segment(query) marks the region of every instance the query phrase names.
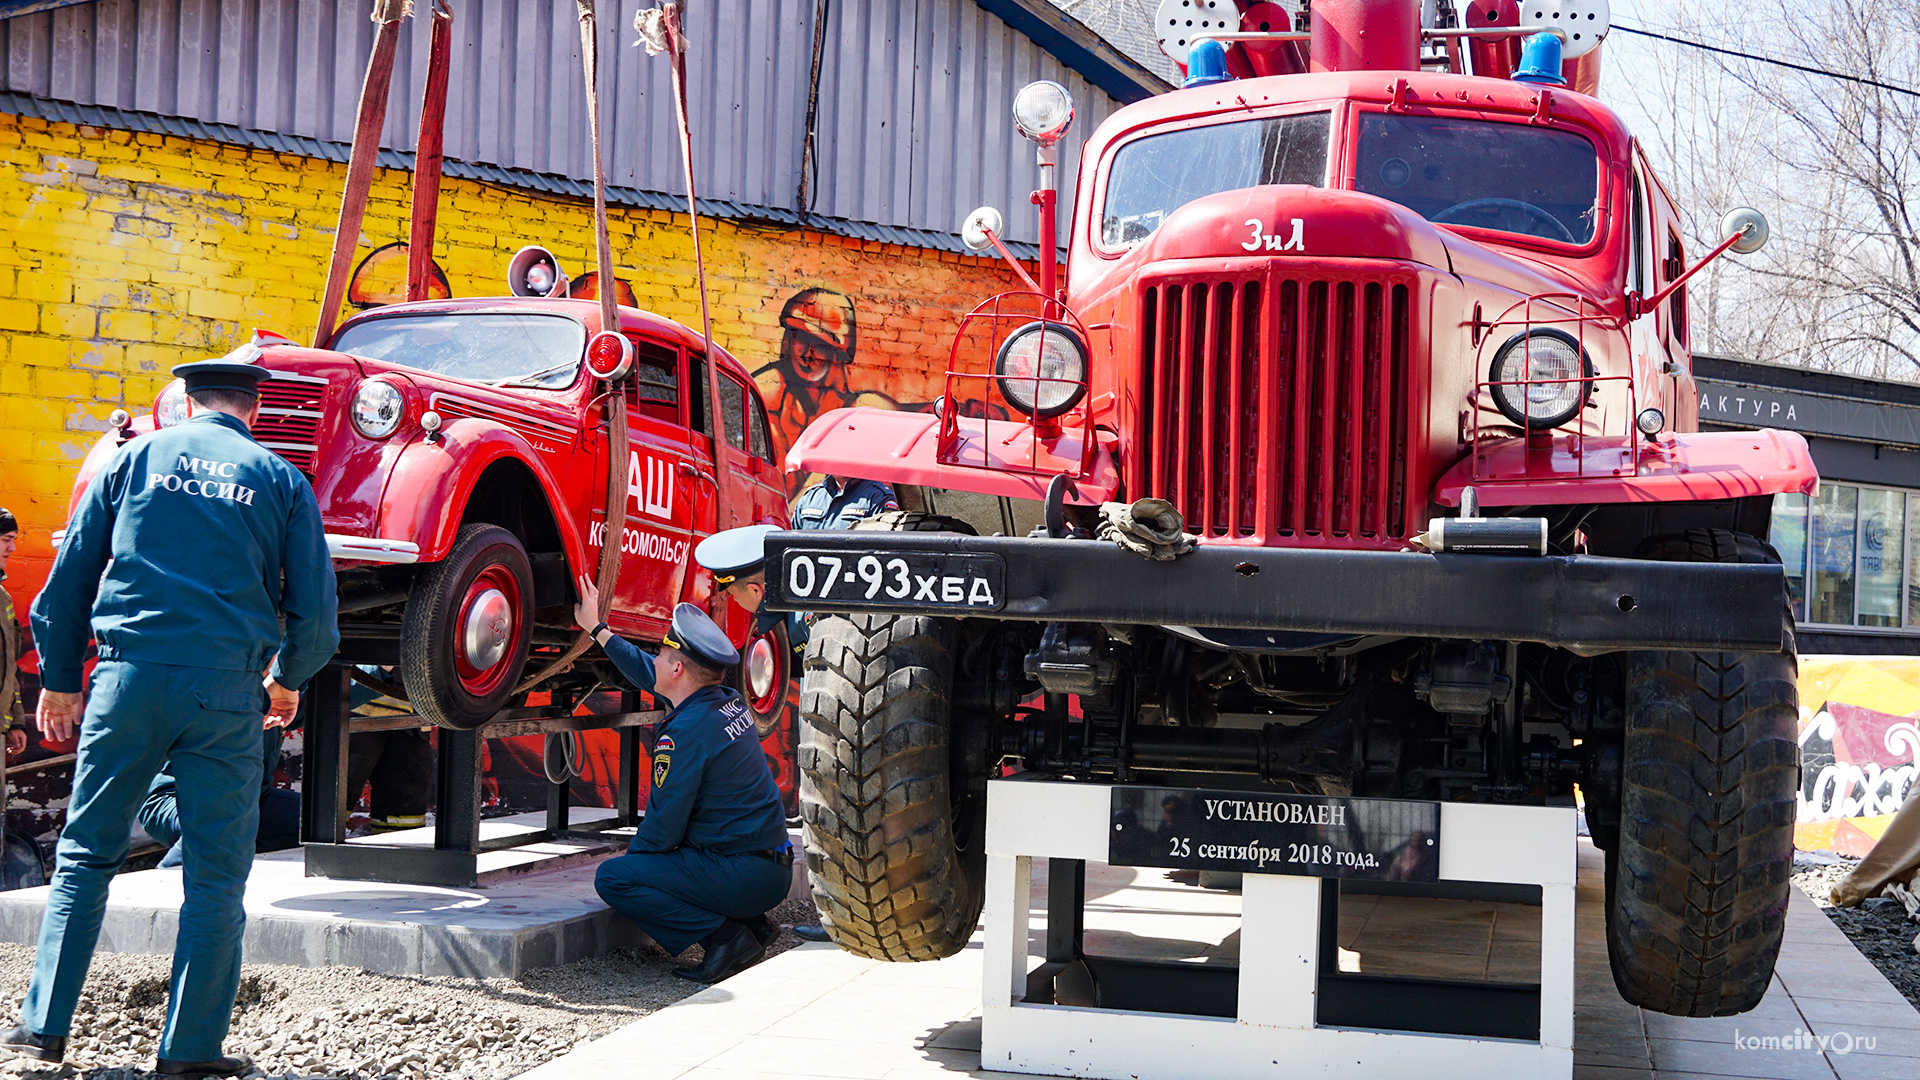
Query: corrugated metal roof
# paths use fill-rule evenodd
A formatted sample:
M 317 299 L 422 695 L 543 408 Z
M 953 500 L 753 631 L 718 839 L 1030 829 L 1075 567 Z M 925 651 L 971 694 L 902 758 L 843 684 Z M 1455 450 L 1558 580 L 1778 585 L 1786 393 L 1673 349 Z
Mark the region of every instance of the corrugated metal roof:
M 813 0 L 705 0 L 690 13 L 690 108 L 695 130 L 696 181 L 705 196 L 798 218 L 803 208 L 839 221 L 950 236 L 968 209 L 987 202 L 1005 210 L 1011 240 L 1036 240 L 1034 216 L 1023 210 L 1036 177 L 1031 146 L 1012 132 L 1009 111 L 1013 91 L 1036 77 L 1062 82 L 1074 95 L 1081 114 L 1062 150 L 1062 185 L 1070 189 L 1080 141 L 1117 106 L 1114 98 L 974 0 L 833 0 L 825 27 L 817 129 L 819 180 L 808 208 L 797 204 L 816 7 Z M 39 98 L 336 144 L 349 142 L 374 29 L 362 0 L 97 0 L 0 21 L 0 89 Z M 452 0 L 456 16 L 445 147 L 451 173 L 455 166 L 585 180 L 591 178 L 575 8 L 571 0 Z M 600 27 L 607 162 L 611 182 L 640 193 L 684 191 L 667 62 L 632 47 L 631 17 L 652 0 L 602 0 Z M 412 147 L 429 36 L 416 18 L 403 26 L 383 145 Z M 1044 33 L 1056 49 L 1112 85 L 1124 60 L 1068 19 Z
M 70 103 L 0 91 L 0 112 L 55 122 L 169 135 L 181 138 L 206 140 L 345 163 L 350 153 L 347 144 L 194 120 Z M 768 226 L 812 231 L 877 242 L 970 254 L 956 234 L 843 219 L 732 200 L 700 198 L 697 206 L 702 215 Z M 443 164 L 447 176 L 567 198 L 592 199 L 592 182 L 569 177 L 449 160 Z M 609 184 L 607 196 L 610 207 L 685 211 L 685 196 Z M 411 171 L 414 156 L 412 152 L 382 149 L 376 161 L 381 167 Z M 1031 244 L 1010 241 L 1009 249 L 1022 259 L 1037 259 L 1039 250 Z

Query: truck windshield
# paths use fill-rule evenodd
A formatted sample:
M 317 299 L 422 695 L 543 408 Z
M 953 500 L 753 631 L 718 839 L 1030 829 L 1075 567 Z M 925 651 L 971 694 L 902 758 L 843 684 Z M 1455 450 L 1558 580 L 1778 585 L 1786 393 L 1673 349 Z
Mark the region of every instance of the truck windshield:
M 437 374 L 497 384 L 511 383 L 549 389 L 565 388 L 574 382 L 584 346 L 585 330 L 580 323 L 562 316 L 526 313 L 477 312 L 471 313 L 378 317 L 350 324 L 334 339 L 333 350 Z
M 1121 146 L 1110 167 L 1102 220 L 1102 244 L 1111 249 L 1131 247 L 1148 237 L 1171 212 L 1199 198 L 1221 192 L 1262 185 L 1299 184 L 1324 187 L 1331 120 L 1328 111 L 1210 125 L 1144 137 Z
M 1463 225 L 1583 245 L 1594 237 L 1600 163 L 1592 143 L 1577 134 L 1528 125 L 1461 118 L 1370 113 L 1362 115 L 1356 165 L 1356 189 L 1399 203 L 1434 223 Z

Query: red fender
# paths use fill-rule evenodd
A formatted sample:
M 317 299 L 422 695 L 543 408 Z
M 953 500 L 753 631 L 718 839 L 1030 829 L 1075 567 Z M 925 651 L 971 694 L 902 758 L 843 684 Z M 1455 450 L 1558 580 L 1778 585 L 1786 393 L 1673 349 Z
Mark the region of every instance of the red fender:
M 559 496 L 560 487 L 523 436 L 491 420 L 459 417 L 446 423 L 434 443 L 417 437 L 400 453 L 384 488 L 375 533 L 376 537 L 419 544 L 419 562 L 439 561 L 449 553 L 474 484 L 487 467 L 504 458 L 511 458 L 526 466 L 540 485 L 557 522 L 568 563 L 575 569 L 590 565 L 584 540 L 574 519 L 565 512 L 566 501 Z
M 1819 478 L 1804 437 L 1794 432 L 1763 428 L 1755 431 L 1675 433 L 1650 441 L 1619 436 L 1586 438 L 1578 443 L 1556 434 L 1550 447 L 1530 447 L 1518 436 L 1497 441 L 1456 464 L 1436 485 L 1435 502 L 1457 507 L 1463 487 L 1473 486 L 1481 506 L 1555 505 L 1700 501 L 1788 493 L 1816 494 Z
M 966 464 L 942 463 L 938 455 L 940 419 L 936 414 L 857 407 L 831 411 L 812 421 L 786 455 L 786 469 L 1033 500 L 1044 499 L 1053 475 L 1075 476 L 1081 471 L 1083 432 L 1074 424 L 1054 437 L 1036 439 L 1032 425 L 1006 420 L 958 419 L 958 448 L 951 456 Z M 1091 506 L 1114 498 L 1121 480 L 1112 456 L 1117 440 L 1110 432 L 1096 430 L 1091 468 L 1071 487 L 1068 501 Z
M 99 436 L 82 461 L 74 482 L 65 514 L 65 521 L 70 522 L 91 481 L 121 447 L 119 429 L 110 428 Z M 154 424 L 150 414 L 144 414 L 133 418 L 130 426 L 137 436 L 147 434 L 154 430 Z

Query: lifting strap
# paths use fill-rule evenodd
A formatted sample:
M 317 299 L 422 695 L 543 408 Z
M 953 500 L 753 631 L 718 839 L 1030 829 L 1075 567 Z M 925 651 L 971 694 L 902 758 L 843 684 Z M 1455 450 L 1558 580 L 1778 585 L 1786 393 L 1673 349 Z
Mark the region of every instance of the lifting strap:
M 594 202 L 597 257 L 596 290 L 600 306 L 602 330 L 620 331 L 620 322 L 607 217 L 604 164 L 598 95 L 597 34 L 594 0 L 575 0 L 581 27 L 583 66 L 594 170 Z M 628 499 L 627 455 L 618 453 L 629 446 L 629 436 L 623 380 L 612 382 L 602 396 L 607 422 L 607 477 L 604 530 L 596 576 L 599 599 L 598 617 L 604 621 L 612 604 L 617 583 Z M 514 693 L 524 692 L 549 677 L 567 669 L 593 643 L 590 633 L 584 627 L 565 653 L 516 687 Z
M 358 240 L 379 149 L 379 139 L 384 122 L 401 21 L 412 14 L 410 0 L 375 0 L 372 18 L 378 27 L 359 103 L 359 111 L 348 164 L 347 176 L 314 343 L 315 347 L 323 347 L 332 334 L 347 287 L 350 261 Z
M 445 0 L 434 0 L 428 67 L 417 136 L 408 253 L 406 300 L 411 301 L 427 300 L 437 219 L 437 205 L 442 179 L 444 121 L 447 101 L 453 12 Z

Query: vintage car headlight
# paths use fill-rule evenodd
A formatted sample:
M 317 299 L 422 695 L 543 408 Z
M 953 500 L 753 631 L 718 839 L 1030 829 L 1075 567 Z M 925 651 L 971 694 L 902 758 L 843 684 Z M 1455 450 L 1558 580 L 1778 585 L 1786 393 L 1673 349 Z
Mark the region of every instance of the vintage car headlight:
M 1003 343 L 996 356 L 994 372 L 1002 396 L 1013 408 L 1036 419 L 1052 418 L 1073 408 L 1085 394 L 1088 363 L 1086 347 L 1074 333 L 1063 324 L 1034 321 L 1014 330 Z
M 1545 430 L 1563 425 L 1577 416 L 1592 390 L 1593 367 L 1575 338 L 1558 329 L 1538 329 L 1512 337 L 1496 354 L 1489 373 L 1495 405 L 1508 420 L 1529 430 Z M 1531 385 L 1498 385 L 1518 383 L 1522 380 L 1569 380 L 1542 382 Z
M 398 426 L 404 410 L 404 399 L 400 390 L 390 383 L 375 378 L 361 382 L 354 396 L 350 411 L 354 426 L 365 437 L 378 439 L 391 435 Z
M 1042 146 L 1050 146 L 1059 141 L 1071 126 L 1075 113 L 1071 94 L 1059 83 L 1048 80 L 1039 80 L 1025 85 L 1016 95 L 1012 109 L 1018 130 L 1025 137 Z
M 156 428 L 164 428 L 173 426 L 183 422 L 191 416 L 191 405 L 186 395 L 184 380 L 176 379 L 166 386 L 157 397 L 152 413 Z

